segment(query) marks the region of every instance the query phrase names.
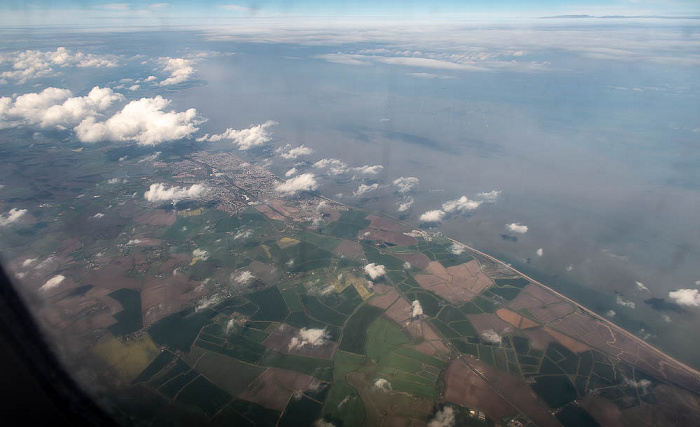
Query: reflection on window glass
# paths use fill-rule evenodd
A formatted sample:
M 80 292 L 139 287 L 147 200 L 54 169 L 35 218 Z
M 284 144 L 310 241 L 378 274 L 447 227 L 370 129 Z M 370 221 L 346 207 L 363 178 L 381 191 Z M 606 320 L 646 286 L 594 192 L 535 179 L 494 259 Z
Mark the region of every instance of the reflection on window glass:
M 120 425 L 369 426 L 700 425 L 699 260 L 700 162 L 700 9 L 694 1 L 530 2 L 269 2 L 158 3 L 56 2 L 0 6 L 0 252 L 3 266 L 62 367 L 98 407 Z

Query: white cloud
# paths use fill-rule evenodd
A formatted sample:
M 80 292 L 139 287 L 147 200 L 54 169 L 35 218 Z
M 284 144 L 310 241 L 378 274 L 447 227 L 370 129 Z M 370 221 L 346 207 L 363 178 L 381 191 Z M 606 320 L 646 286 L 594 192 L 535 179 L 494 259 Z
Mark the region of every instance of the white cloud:
M 311 346 L 311 347 L 324 345 L 329 338 L 329 335 L 325 328 L 321 329 L 312 329 L 302 328 L 296 336 L 291 339 L 289 346 L 289 350 L 292 350 L 296 348 L 301 348 L 307 346 Z
M 195 308 L 195 313 L 200 311 L 208 308 L 217 304 L 223 300 L 223 297 L 217 294 L 204 298 L 199 301 Z M 228 324 L 227 327 L 228 329 Z
M 280 193 L 288 195 L 293 195 L 301 191 L 308 191 L 315 190 L 318 186 L 315 175 L 311 173 L 306 173 L 293 178 L 288 179 L 283 183 L 276 186 L 275 190 Z
M 250 126 L 250 128 L 238 130 L 230 128 L 226 129 L 223 133 L 215 135 L 206 135 L 196 140 L 201 141 L 208 141 L 215 142 L 223 140 L 229 140 L 238 146 L 240 151 L 247 150 L 254 147 L 260 146 L 271 140 L 271 133 L 270 128 L 278 124 L 276 121 L 269 120 L 262 124 Z
M 104 213 L 99 213 L 99 212 L 90 217 L 92 219 L 99 219 L 104 217 L 105 216 Z
M 379 188 L 379 184 L 375 183 L 370 185 L 361 184 L 356 191 L 353 192 L 353 196 L 356 197 L 363 195 L 368 192 L 373 191 Z
M 71 90 L 49 87 L 38 93 L 30 93 L 18 96 L 13 100 L 9 98 L 0 98 L 0 127 L 5 127 L 21 125 L 33 125 L 45 128 L 54 128 L 63 129 L 78 124 L 85 118 L 96 115 L 111 107 L 115 102 L 123 100 L 123 96 L 114 92 L 109 88 L 94 87 L 85 97 L 72 97 Z
M 199 248 L 196 248 L 193 252 L 192 256 L 200 259 L 204 261 L 208 259 L 209 257 L 209 255 L 207 251 Z
M 494 191 L 486 192 L 482 192 L 477 194 L 477 196 L 490 201 L 495 201 L 499 197 L 502 192 L 501 190 L 492 190 Z
M 399 177 L 393 181 L 393 184 L 397 186 L 400 193 L 408 193 L 419 183 L 419 179 L 415 177 Z
M 6 226 L 12 224 L 18 220 L 28 212 L 26 209 L 20 209 L 12 208 L 8 213 L 0 215 L 0 226 Z
M 466 251 L 466 246 L 462 244 L 454 241 L 450 249 L 451 253 L 455 255 L 459 255 Z
M 453 407 L 445 406 L 442 410 L 437 412 L 434 418 L 428 422 L 427 427 L 451 427 L 455 426 L 456 421 L 454 412 Z
M 700 292 L 696 289 L 680 289 L 678 290 L 669 292 L 669 298 L 674 302 L 679 305 L 688 306 L 700 306 Z
M 446 214 L 443 210 L 432 210 L 426 212 L 419 217 L 419 221 L 423 223 L 436 223 L 441 222 L 444 218 Z
M 566 269 L 567 272 L 571 272 L 573 269 L 573 264 L 572 266 L 571 264 L 567 266 Z
M 193 67 L 194 63 L 191 59 L 180 58 L 160 57 L 159 61 L 163 66 L 163 71 L 171 75 L 160 83 L 160 85 L 165 86 L 179 84 L 188 81 L 195 71 Z
M 140 85 L 136 84 L 131 86 L 127 89 L 131 91 L 135 91 L 139 89 L 140 89 Z
M 175 186 L 168 188 L 162 182 L 157 184 L 151 184 L 149 189 L 144 194 L 144 198 L 150 202 L 170 201 L 175 202 L 185 199 L 196 199 L 203 196 L 208 192 L 208 188 L 201 184 L 195 184 L 188 188 L 182 188 Z
M 290 146 L 288 145 L 284 147 L 280 153 L 281 157 L 288 159 L 295 159 L 301 156 L 312 154 L 314 150 L 310 148 L 303 145 L 297 147 L 291 148 L 287 151 L 282 151 Z
M 56 275 L 50 279 L 43 285 L 38 289 L 41 291 L 46 291 L 55 288 L 61 284 L 65 279 L 65 276 L 61 275 Z
M 618 294 L 616 297 L 616 304 L 620 306 L 627 307 L 632 309 L 636 309 L 636 305 L 633 301 L 627 300 L 625 298 Z
M 536 252 L 536 255 L 540 257 L 544 256 L 543 255 L 543 248 L 539 248 Z
M 414 300 L 411 305 L 412 307 L 412 317 L 415 318 L 419 317 L 419 316 L 423 315 L 423 310 L 419 300 Z
M 385 266 L 383 265 L 379 265 L 374 263 L 370 263 L 370 264 L 365 265 L 364 270 L 367 275 L 369 275 L 372 280 L 374 280 L 386 274 Z
M 412 266 L 407 260 L 405 263 L 404 261 L 403 268 L 406 269 L 411 269 L 412 267 Z
M 616 313 L 615 311 L 611 309 L 612 310 L 608 310 L 605 314 L 607 317 L 612 318 L 616 315 Z
M 649 388 L 652 384 L 651 381 L 645 379 L 637 380 L 633 380 L 625 377 L 624 380 L 624 385 L 628 386 L 629 387 L 638 389 L 642 391 L 642 395 L 647 393 Z
M 130 239 L 126 244 L 127 246 L 131 246 L 138 245 L 143 242 L 139 239 Z
M 383 166 L 381 165 L 365 165 L 363 166 L 351 168 L 354 172 L 366 175 L 375 175 L 379 173 L 383 168 Z
M 114 67 L 118 65 L 118 58 L 113 55 L 105 55 L 87 54 L 80 51 L 73 52 L 63 47 L 59 47 L 54 51 L 40 51 L 34 50 L 18 51 L 0 55 L 0 65 L 11 64 L 11 70 L 0 72 L 0 80 L 13 80 L 22 85 L 31 79 L 52 76 L 56 74 L 54 67 L 63 68 L 72 67 L 87 68 Z
M 522 225 L 519 223 L 511 223 L 506 225 L 506 227 L 509 231 L 517 233 L 524 234 L 528 232 L 528 226 L 524 225 Z
M 480 337 L 485 341 L 489 343 L 496 344 L 500 344 L 502 340 L 502 338 L 498 333 L 491 329 L 489 329 L 480 333 Z
M 338 175 L 344 173 L 348 170 L 347 164 L 337 159 L 327 158 L 326 159 L 322 159 L 314 163 L 314 167 L 320 169 L 327 169 L 329 174 L 334 175 Z
M 398 203 L 398 212 L 404 212 L 408 210 L 414 203 L 414 201 L 415 201 L 413 197 L 407 196 L 408 197 L 404 197 L 402 201 Z
M 390 391 L 392 388 L 391 383 L 387 380 L 383 378 L 379 378 L 374 382 L 373 387 L 385 391 Z
M 149 76 L 142 81 L 147 82 L 157 81 L 157 77 L 152 75 L 151 75 Z
M 254 281 L 255 277 L 251 272 L 247 270 L 243 270 L 237 274 L 233 273 L 231 276 L 231 280 L 238 284 L 244 285 L 249 284 L 253 279 Z
M 672 320 L 671 318 L 668 314 L 664 314 L 663 313 L 662 318 L 664 321 L 669 323 L 673 321 Z
M 290 177 L 296 174 L 297 173 L 297 169 L 296 168 L 292 168 L 285 173 L 285 177 Z
M 318 419 L 313 423 L 313 427 L 335 427 L 335 425 L 334 424 L 323 419 Z M 345 399 L 349 399 L 348 395 L 337 407 L 343 406 L 341 405 L 347 401 Z
M 642 282 L 636 281 L 635 282 L 635 283 L 637 287 L 640 291 L 648 291 L 648 289 Z
M 24 260 L 22 263 L 22 267 L 28 267 L 32 265 L 38 261 L 38 259 L 36 258 L 31 258 Z
M 466 212 L 471 211 L 479 207 L 482 203 L 482 201 L 469 200 L 465 195 L 460 198 L 446 202 L 442 206 L 442 210 L 447 213 L 451 213 L 455 212 L 462 213 Z
M 239 230 L 234 237 L 234 240 L 241 239 L 246 239 L 252 236 L 253 234 L 253 230 L 249 229 L 245 230 Z
M 122 110 L 103 122 L 99 122 L 93 117 L 89 117 L 84 120 L 75 128 L 78 138 L 84 142 L 95 142 L 108 140 L 117 141 L 135 141 L 141 145 L 154 145 L 164 142 L 188 138 L 199 129 L 197 125 L 203 122 L 198 118 L 196 109 L 191 108 L 183 112 L 165 111 L 171 102 L 159 96 L 153 98 L 143 98 L 129 102 Z

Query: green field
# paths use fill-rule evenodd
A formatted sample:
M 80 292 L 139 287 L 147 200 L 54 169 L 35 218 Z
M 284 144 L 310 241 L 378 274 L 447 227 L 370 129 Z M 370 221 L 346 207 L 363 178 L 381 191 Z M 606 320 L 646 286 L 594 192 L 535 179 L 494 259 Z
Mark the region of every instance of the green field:
M 355 240 L 357 239 L 359 231 L 367 227 L 370 223 L 370 221 L 365 219 L 367 215 L 367 212 L 356 210 L 349 210 L 341 213 L 341 217 L 336 221 L 330 224 L 324 228 L 319 230 L 320 232 L 344 239 Z
M 367 328 L 381 315 L 383 311 L 376 307 L 369 305 L 363 305 L 349 318 L 343 331 L 343 337 L 340 344 L 339 349 L 348 352 L 360 354 L 365 354 L 365 343 L 367 339 Z
M 196 312 L 194 308 L 190 308 L 174 314 L 173 314 L 158 321 L 149 328 L 149 333 L 155 342 L 162 345 L 165 345 L 174 350 L 189 351 L 191 346 L 202 327 L 210 323 L 215 313 L 211 310 L 204 310 Z
M 220 389 L 204 377 L 199 376 L 180 391 L 177 400 L 183 403 L 199 407 L 207 416 L 213 416 L 225 405 L 231 400 L 232 396 L 228 393 Z
M 113 315 L 117 322 L 107 328 L 111 333 L 116 336 L 128 335 L 137 331 L 143 327 L 142 311 L 141 304 L 141 296 L 138 290 L 123 288 L 109 294 L 110 297 L 118 301 L 122 305 L 123 310 Z

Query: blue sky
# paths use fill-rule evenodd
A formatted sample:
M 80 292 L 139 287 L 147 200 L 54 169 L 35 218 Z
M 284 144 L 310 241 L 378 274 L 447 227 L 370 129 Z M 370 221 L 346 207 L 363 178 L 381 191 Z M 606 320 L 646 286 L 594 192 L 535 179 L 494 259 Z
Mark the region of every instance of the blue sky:
M 3 2 L 0 8 L 15 17 L 30 19 L 49 10 L 56 11 L 82 11 L 84 14 L 72 15 L 73 19 L 92 17 L 154 16 L 180 18 L 193 17 L 289 16 L 301 16 L 326 15 L 335 16 L 356 15 L 397 16 L 460 15 L 486 17 L 534 17 L 567 14 L 612 15 L 700 15 L 700 2 L 693 0 L 591 0 L 583 1 L 543 0 L 530 1 L 514 0 L 487 1 L 483 0 L 438 0 L 429 2 L 412 0 L 350 0 L 334 1 L 312 0 L 249 0 L 234 1 L 218 0 L 194 2 L 180 0 L 158 1 L 118 1 L 86 2 L 70 0 L 48 1 L 39 1 L 30 2 L 16 1 Z

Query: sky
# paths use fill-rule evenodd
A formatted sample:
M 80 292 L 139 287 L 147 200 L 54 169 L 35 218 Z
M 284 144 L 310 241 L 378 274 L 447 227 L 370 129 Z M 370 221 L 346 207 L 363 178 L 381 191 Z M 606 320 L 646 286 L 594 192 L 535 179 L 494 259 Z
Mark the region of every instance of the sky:
M 320 16 L 360 16 L 428 18 L 449 18 L 466 17 L 484 19 L 503 19 L 581 14 L 596 16 L 623 15 L 628 16 L 691 16 L 700 15 L 700 7 L 695 0 L 622 0 L 602 1 L 598 0 L 580 1 L 547 0 L 527 1 L 510 0 L 492 1 L 476 0 L 472 1 L 442 0 L 428 2 L 409 0 L 382 0 L 378 1 L 360 0 L 332 1 L 310 0 L 264 0 L 232 2 L 219 0 L 198 2 L 180 1 L 159 2 L 154 1 L 114 2 L 107 1 L 83 2 L 66 0 L 52 1 L 37 0 L 32 2 L 16 1 L 3 2 L 0 8 L 4 12 L 0 22 L 6 25 L 44 25 L 48 23 L 84 25 L 112 25 L 138 22 L 142 25 L 160 25 L 159 20 L 167 19 L 170 24 L 190 25 L 203 18 L 216 19 L 251 17 Z

